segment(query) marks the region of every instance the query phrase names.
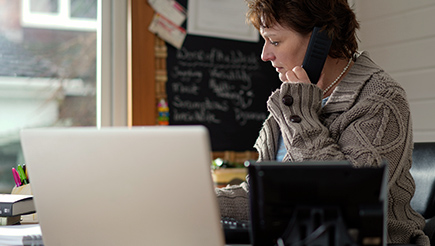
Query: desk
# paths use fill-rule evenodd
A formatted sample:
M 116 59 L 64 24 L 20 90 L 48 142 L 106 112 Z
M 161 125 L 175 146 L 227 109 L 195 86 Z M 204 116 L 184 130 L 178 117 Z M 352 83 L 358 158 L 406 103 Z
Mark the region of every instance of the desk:
M 0 228 L 0 245 L 7 246 L 11 245 L 15 245 L 13 246 L 22 245 L 43 246 L 42 235 L 39 224 L 26 224 L 24 225 L 2 226 Z M 252 246 L 249 244 L 227 244 L 224 246 Z
M 0 226 L 0 245 L 8 246 L 9 245 L 24 245 L 43 246 L 41 230 L 40 229 L 39 224 L 24 224 L 26 225 L 4 226 Z M 386 244 L 389 246 L 417 246 L 412 244 Z M 227 244 L 224 246 L 253 246 L 250 244 Z

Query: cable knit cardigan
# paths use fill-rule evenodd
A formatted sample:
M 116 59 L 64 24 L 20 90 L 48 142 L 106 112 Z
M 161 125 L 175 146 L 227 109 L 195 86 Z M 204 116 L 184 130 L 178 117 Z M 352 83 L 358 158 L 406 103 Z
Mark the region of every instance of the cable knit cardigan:
M 259 153 L 259 161 L 274 160 L 278 147 L 278 138 L 282 135 L 287 152 L 284 160 L 297 162 L 307 160 L 349 160 L 355 167 L 370 166 L 379 166 L 384 158 L 389 162 L 388 193 L 388 230 L 387 239 L 388 243 L 415 243 L 421 245 L 430 245 L 429 240 L 422 230 L 425 224 L 424 218 L 410 207 L 410 201 L 414 193 L 415 185 L 409 170 L 411 166 L 413 142 L 410 110 L 403 88 L 370 59 L 367 51 L 359 54 L 354 64 L 333 92 L 325 106 L 321 108 L 322 92 L 316 85 L 300 83 L 283 83 L 279 89 L 272 93 L 267 102 L 270 115 L 265 121 L 254 146 Z M 246 182 L 239 185 L 216 189 L 222 216 L 245 220 L 249 220 L 248 185 Z M 293 100 L 288 100 L 289 95 Z M 283 101 L 284 96 L 288 99 Z

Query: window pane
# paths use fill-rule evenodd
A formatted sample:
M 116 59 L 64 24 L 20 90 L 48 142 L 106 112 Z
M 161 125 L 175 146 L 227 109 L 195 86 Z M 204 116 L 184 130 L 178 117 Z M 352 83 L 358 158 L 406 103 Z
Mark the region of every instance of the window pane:
M 59 11 L 58 0 L 31 0 L 30 3 L 30 8 L 31 12 L 40 13 L 58 13 Z
M 74 18 L 79 18 L 96 19 L 97 15 L 97 10 L 96 8 L 97 4 L 97 0 L 71 0 L 71 17 Z
M 21 1 L 0 1 L 0 8 L 0 193 L 9 193 L 14 185 L 11 168 L 24 163 L 19 138 L 19 132 L 21 128 L 63 126 L 96 126 L 96 31 L 56 27 L 52 29 L 46 26 L 31 25 L 25 27 L 21 26 Z M 32 0 L 31 3 L 41 4 L 40 9 L 52 9 L 53 1 L 39 0 Z M 45 8 L 42 4 L 46 4 Z

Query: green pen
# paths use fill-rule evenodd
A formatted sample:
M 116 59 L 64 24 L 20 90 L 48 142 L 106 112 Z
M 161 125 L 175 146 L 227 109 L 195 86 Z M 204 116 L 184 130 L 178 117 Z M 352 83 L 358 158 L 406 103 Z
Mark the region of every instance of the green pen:
M 17 170 L 21 179 L 21 181 L 23 184 L 27 184 L 27 179 L 23 169 L 20 164 L 19 166 L 18 164 L 17 169 Z

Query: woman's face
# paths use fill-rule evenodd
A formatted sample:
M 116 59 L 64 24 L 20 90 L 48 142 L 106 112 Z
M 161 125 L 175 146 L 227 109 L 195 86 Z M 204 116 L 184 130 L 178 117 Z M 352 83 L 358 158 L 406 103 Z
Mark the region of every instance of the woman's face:
M 279 79 L 283 82 L 287 82 L 286 72 L 292 70 L 296 66 L 301 66 L 303 61 L 304 57 L 309 41 L 310 35 L 304 36 L 293 30 L 282 26 L 278 24 L 276 24 L 269 28 L 260 28 L 260 33 L 265 41 L 261 56 L 262 61 L 269 61 L 279 74 Z

